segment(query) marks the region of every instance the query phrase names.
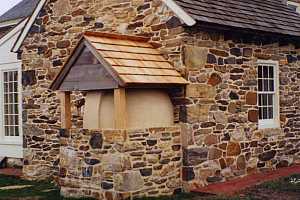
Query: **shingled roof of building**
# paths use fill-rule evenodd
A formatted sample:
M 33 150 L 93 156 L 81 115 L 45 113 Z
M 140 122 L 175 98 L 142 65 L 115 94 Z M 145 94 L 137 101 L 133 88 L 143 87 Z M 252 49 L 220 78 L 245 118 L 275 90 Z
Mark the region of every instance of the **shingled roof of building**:
M 2 15 L 0 17 L 0 23 L 3 22 L 18 19 L 30 16 L 33 11 L 36 7 L 37 3 L 38 5 L 39 0 L 22 0 L 22 1 L 6 12 Z
M 219 25 L 251 30 L 255 30 L 280 34 L 296 36 L 300 36 L 300 15 L 291 9 L 280 0 L 206 0 L 174 0 L 180 6 L 194 19 L 198 22 L 201 22 Z

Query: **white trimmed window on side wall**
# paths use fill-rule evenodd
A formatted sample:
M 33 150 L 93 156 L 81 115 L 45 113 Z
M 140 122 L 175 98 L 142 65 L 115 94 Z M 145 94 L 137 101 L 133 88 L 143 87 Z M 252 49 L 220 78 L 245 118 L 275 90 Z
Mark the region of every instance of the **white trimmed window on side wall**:
M 279 110 L 279 68 L 278 70 L 279 64 L 277 61 L 265 60 L 259 60 L 257 64 L 258 78 L 258 97 L 259 119 L 259 129 L 272 128 L 276 128 L 280 127 Z

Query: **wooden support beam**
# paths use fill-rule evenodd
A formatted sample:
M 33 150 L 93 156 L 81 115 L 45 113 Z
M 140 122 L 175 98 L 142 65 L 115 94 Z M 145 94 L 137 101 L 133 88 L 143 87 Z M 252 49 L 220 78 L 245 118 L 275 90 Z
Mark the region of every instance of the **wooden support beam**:
M 115 128 L 118 129 L 126 129 L 127 127 L 127 118 L 126 99 L 126 93 L 125 88 L 119 88 L 114 90 L 114 110 L 115 124 Z
M 72 119 L 71 108 L 71 92 L 61 92 L 61 116 L 62 128 L 66 129 L 70 129 L 72 126 L 71 117 Z

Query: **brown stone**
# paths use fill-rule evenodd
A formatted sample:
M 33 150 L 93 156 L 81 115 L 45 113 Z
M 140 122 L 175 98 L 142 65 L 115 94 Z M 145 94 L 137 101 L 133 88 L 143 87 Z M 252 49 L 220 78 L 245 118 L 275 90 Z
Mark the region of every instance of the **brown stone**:
M 215 54 L 213 55 L 224 57 L 228 57 L 229 55 L 226 51 L 215 49 L 210 49 L 210 53 Z
M 218 143 L 218 136 L 214 135 L 209 135 L 205 138 L 204 143 L 209 146 L 214 144 Z
M 252 57 L 253 53 L 253 49 L 251 48 L 243 48 L 243 56 L 246 57 Z
M 235 160 L 232 158 L 226 158 L 226 162 L 227 166 L 229 166 L 233 164 Z
M 188 106 L 186 111 L 187 113 L 187 120 L 189 123 L 198 122 L 203 122 L 208 120 L 208 115 L 210 106 L 208 105 L 204 105 L 196 104 L 198 105 Z
M 248 113 L 248 120 L 251 122 L 258 122 L 258 111 L 256 110 L 249 110 Z
M 227 146 L 227 156 L 237 156 L 241 153 L 241 149 L 239 143 L 229 142 Z
M 216 93 L 216 89 L 213 87 L 206 84 L 190 84 L 189 86 L 188 84 L 186 91 L 186 95 L 187 97 L 204 98 L 215 98 Z
M 72 43 L 68 40 L 61 40 L 63 41 L 58 41 L 56 45 L 57 47 L 58 48 L 63 49 L 64 48 L 68 48 L 71 44 Z
M 226 150 L 227 147 L 227 143 L 223 143 L 218 145 L 220 149 L 225 150 Z
M 222 157 L 222 151 L 216 148 L 213 147 L 209 149 L 209 160 L 213 160 L 218 159 Z
M 221 83 L 222 82 L 222 78 L 217 73 L 213 73 L 210 77 L 208 81 L 208 84 L 214 86 L 215 86 Z
M 226 162 L 224 158 L 220 158 L 222 159 L 219 159 L 219 161 L 221 169 L 225 169 L 227 166 L 226 167 Z
M 228 106 L 228 111 L 233 114 L 236 113 L 237 113 L 238 107 L 236 103 L 232 102 L 230 102 L 230 104 Z
M 246 95 L 246 104 L 251 105 L 257 105 L 257 93 L 255 92 L 247 92 Z
M 240 170 L 244 170 L 246 167 L 246 163 L 245 156 L 244 155 L 240 155 L 237 159 L 237 168 Z

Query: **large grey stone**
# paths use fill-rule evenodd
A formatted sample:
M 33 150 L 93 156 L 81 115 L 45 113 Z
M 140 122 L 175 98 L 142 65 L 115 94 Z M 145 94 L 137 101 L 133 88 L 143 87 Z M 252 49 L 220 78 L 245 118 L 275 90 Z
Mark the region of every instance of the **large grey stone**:
M 184 49 L 184 64 L 191 70 L 195 70 L 199 69 L 204 68 L 205 65 L 207 61 L 208 49 L 206 48 L 193 46 L 187 45 Z
M 120 173 L 114 175 L 114 180 L 115 190 L 117 191 L 124 192 L 137 191 L 141 189 L 143 189 L 144 183 L 144 181 L 139 171 L 128 171 L 130 172 Z
M 196 166 L 208 160 L 208 148 L 202 147 L 192 147 L 194 148 L 184 149 L 183 155 L 184 157 L 183 159 L 185 160 L 183 161 L 185 166 Z
M 116 154 L 109 154 L 103 155 L 102 160 L 101 158 L 102 166 L 103 170 L 105 171 L 118 172 L 122 172 L 126 170 L 131 168 L 131 163 L 129 157 L 124 154 L 118 153 Z
M 44 135 L 44 131 L 41 129 L 40 129 L 33 125 L 25 124 L 23 126 L 23 133 L 26 137 L 26 135 L 31 136 L 39 136 Z

